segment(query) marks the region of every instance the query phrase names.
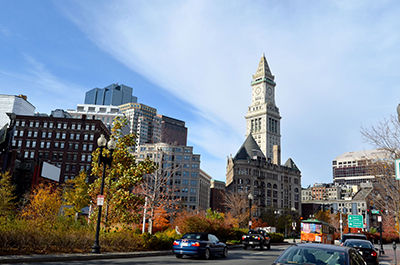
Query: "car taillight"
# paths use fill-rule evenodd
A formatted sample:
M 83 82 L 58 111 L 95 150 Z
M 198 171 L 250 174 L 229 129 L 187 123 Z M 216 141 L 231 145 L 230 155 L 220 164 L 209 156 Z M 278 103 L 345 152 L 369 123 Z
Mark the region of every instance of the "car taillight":
M 173 245 L 177 246 L 175 245 L 179 245 L 179 242 L 178 241 L 174 241 L 173 244 Z
M 372 251 L 371 253 L 371 257 L 372 256 L 376 257 L 377 255 L 376 251 Z
M 200 243 L 198 242 L 194 242 L 196 243 L 192 243 L 191 246 L 198 247 L 200 247 Z
M 242 236 L 242 240 L 246 239 L 245 238 L 245 236 Z

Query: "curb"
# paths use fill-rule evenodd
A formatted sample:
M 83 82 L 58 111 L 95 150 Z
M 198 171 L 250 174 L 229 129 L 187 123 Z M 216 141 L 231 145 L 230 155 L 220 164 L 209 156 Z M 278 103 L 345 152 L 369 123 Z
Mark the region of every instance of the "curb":
M 173 255 L 172 250 L 165 250 L 161 251 L 152 251 L 130 252 L 120 252 L 122 253 L 114 252 L 109 252 L 98 254 L 87 253 L 63 254 L 56 254 L 42 255 L 38 254 L 32 255 L 20 255 L 0 256 L 0 264 L 21 263 L 44 262 L 69 261 L 86 260 L 109 259 L 118 259 L 140 257 L 152 256 L 156 256 Z M 242 245 L 228 245 L 228 249 L 242 248 Z

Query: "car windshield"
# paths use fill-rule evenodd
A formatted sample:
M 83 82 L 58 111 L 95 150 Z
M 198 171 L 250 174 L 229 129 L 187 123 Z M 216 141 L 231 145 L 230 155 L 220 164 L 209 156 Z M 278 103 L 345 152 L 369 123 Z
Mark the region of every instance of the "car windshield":
M 372 247 L 372 245 L 371 244 L 367 242 L 351 241 L 346 241 L 345 245 L 349 247 L 360 248 L 366 248 L 371 249 Z
M 187 239 L 204 240 L 208 240 L 208 238 L 206 234 L 189 233 L 185 234 L 182 238 L 183 239 Z
M 346 255 L 344 251 L 334 251 L 322 249 L 306 248 L 301 248 L 293 246 L 287 249 L 276 261 L 276 263 L 287 264 L 315 264 L 342 265 L 346 264 L 345 254 Z

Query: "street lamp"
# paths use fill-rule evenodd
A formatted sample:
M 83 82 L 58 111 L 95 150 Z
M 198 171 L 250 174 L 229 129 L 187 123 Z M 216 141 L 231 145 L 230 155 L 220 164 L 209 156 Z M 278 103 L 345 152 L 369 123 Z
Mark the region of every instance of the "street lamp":
M 251 195 L 251 191 L 248 196 L 249 202 L 249 231 L 251 228 L 252 223 L 251 220 L 251 213 L 252 201 L 254 198 L 252 194 Z
M 400 123 L 400 103 L 397 107 L 398 119 Z
M 111 138 L 107 143 L 107 141 L 103 134 L 101 134 L 101 135 L 97 141 L 97 143 L 100 148 L 100 150 L 98 164 L 103 164 L 102 180 L 101 183 L 100 194 L 98 197 L 97 206 L 98 204 L 98 216 L 96 230 L 95 240 L 91 253 L 93 253 L 100 254 L 99 235 L 101 219 L 102 207 L 103 203 L 103 199 L 104 183 L 106 167 L 107 165 L 111 167 L 112 158 L 112 154 L 116 146 L 115 140 Z M 106 146 L 109 151 L 110 149 L 110 153 L 109 155 L 105 155 L 103 151 Z

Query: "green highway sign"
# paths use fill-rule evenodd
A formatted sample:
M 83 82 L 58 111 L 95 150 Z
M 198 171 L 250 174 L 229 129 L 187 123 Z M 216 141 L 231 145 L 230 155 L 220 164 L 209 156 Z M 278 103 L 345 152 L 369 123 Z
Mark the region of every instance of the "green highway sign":
M 363 216 L 361 215 L 348 215 L 348 227 L 351 228 L 363 228 Z

